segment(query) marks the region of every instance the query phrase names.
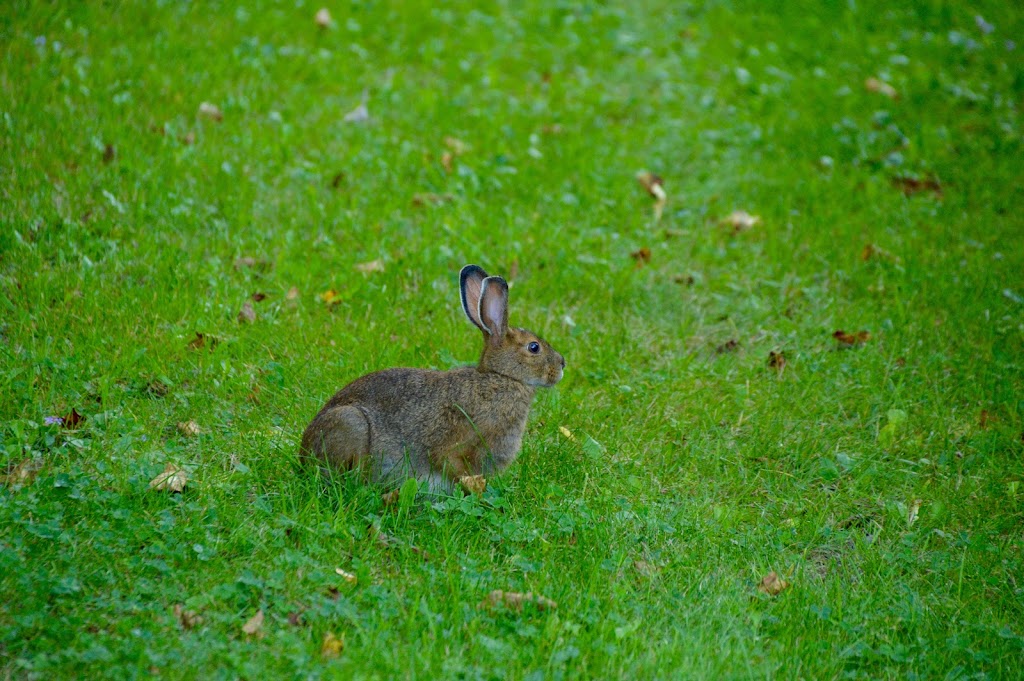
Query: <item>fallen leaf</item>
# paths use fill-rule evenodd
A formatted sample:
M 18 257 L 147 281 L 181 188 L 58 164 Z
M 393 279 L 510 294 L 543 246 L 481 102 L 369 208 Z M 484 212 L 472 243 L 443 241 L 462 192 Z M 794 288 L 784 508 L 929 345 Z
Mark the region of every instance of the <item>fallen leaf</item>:
M 43 467 L 43 459 L 39 458 L 30 458 L 22 461 L 11 469 L 8 469 L 8 474 L 0 478 L 7 487 L 22 487 L 27 486 L 33 482 Z
M 897 262 L 898 258 L 891 253 L 873 244 L 869 243 L 863 247 L 861 254 L 861 259 L 866 262 L 877 258 L 893 262 Z
M 908 527 L 913 525 L 917 519 L 919 510 L 922 504 L 922 500 L 920 499 L 913 500 L 908 509 L 907 522 Z
M 729 340 L 715 348 L 715 354 L 722 354 L 735 351 L 739 345 L 738 341 L 734 339 L 729 339 Z
M 114 145 L 108 143 L 104 145 L 104 150 L 102 158 L 104 164 L 108 164 L 115 160 L 116 156 L 116 150 Z
M 298 298 L 300 294 L 299 290 L 293 286 L 288 291 L 286 294 L 286 300 L 294 300 Z
M 326 8 L 320 8 L 315 15 L 315 22 L 322 30 L 330 27 L 332 20 L 329 10 Z
M 62 425 L 64 429 L 75 430 L 85 419 L 84 415 L 79 414 L 75 408 L 72 408 L 71 412 L 62 417 Z
M 195 337 L 189 342 L 188 347 L 189 349 L 198 350 L 207 347 L 212 351 L 220 341 L 215 337 L 206 335 L 197 331 Z
M 203 102 L 199 105 L 198 114 L 202 117 L 208 118 L 217 122 L 221 122 L 223 119 L 223 112 L 215 105 L 208 102 Z
M 245 624 L 242 629 L 244 633 L 250 636 L 255 636 L 262 637 L 262 628 L 264 621 L 264 614 L 261 608 Z
M 187 483 L 187 472 L 172 463 L 167 463 L 164 470 L 149 483 L 149 488 L 160 491 L 167 490 L 176 493 L 181 493 L 184 489 Z
M 336 574 L 343 578 L 348 584 L 353 585 L 357 584 L 357 576 L 344 570 L 340 568 L 335 569 Z
M 441 160 L 441 164 L 446 173 L 451 174 L 453 170 L 453 161 L 454 157 L 452 152 L 448 151 L 442 152 Z
M 396 489 L 389 492 L 382 494 L 381 499 L 385 507 L 390 507 L 396 505 L 400 498 L 401 489 Z
M 194 420 L 183 422 L 178 422 L 176 427 L 180 434 L 185 437 L 194 437 L 200 434 L 201 430 L 198 424 Z
M 341 295 L 334 289 L 329 289 L 321 294 L 320 297 L 323 302 L 329 306 L 333 306 L 340 303 L 342 299 Z
M 475 475 L 473 476 L 463 476 L 459 478 L 459 483 L 463 490 L 470 494 L 481 494 L 485 491 L 487 483 L 485 477 L 482 475 Z
M 787 361 L 783 352 L 770 351 L 768 359 L 768 366 L 781 372 L 785 367 Z
M 559 426 L 558 429 L 561 434 L 569 440 L 573 442 L 577 441 L 575 437 L 571 431 L 567 428 L 563 426 Z
M 333 632 L 326 632 L 321 647 L 321 656 L 326 659 L 334 658 L 338 657 L 343 650 L 345 645 L 344 636 L 338 638 Z
M 466 143 L 459 139 L 452 136 L 446 136 L 444 139 L 445 146 L 456 156 L 464 155 L 471 149 Z
M 195 142 L 195 135 L 194 131 L 190 131 L 180 138 L 182 143 L 188 146 L 192 146 Z
M 922 192 L 929 192 L 939 199 L 943 198 L 943 190 L 940 182 L 935 177 L 929 177 L 922 179 L 909 176 L 896 176 L 891 179 L 892 185 L 901 191 L 904 195 L 909 197 Z
M 854 333 L 849 333 L 842 330 L 837 330 L 832 334 L 834 339 L 838 342 L 839 347 L 842 349 L 850 348 L 861 345 L 871 339 L 871 333 L 865 330 Z
M 250 301 L 245 301 L 239 311 L 237 318 L 240 323 L 253 323 L 256 319 L 256 314 L 252 304 Z
M 881 94 L 894 100 L 899 97 L 898 93 L 893 86 L 879 79 L 872 77 L 865 80 L 864 85 L 867 91 Z
M 492 590 L 488 596 L 484 604 L 492 607 L 496 607 L 502 605 L 518 612 L 521 612 L 526 604 L 531 604 L 540 610 L 553 610 L 557 608 L 557 603 L 549 598 L 530 592 L 524 593 L 501 591 L 503 590 Z
M 630 255 L 634 260 L 636 264 L 636 268 L 639 269 L 643 267 L 651 261 L 651 250 L 647 247 L 643 247 L 635 251 L 630 253 Z
M 659 221 L 662 215 L 663 209 L 667 201 L 667 193 L 665 192 L 663 179 L 659 176 L 648 171 L 641 171 L 637 173 L 636 178 L 639 182 L 655 200 L 654 209 L 654 214 L 655 222 Z
M 360 272 L 366 274 L 370 273 L 385 272 L 385 266 L 383 260 L 377 259 L 375 260 L 363 263 L 359 263 L 355 265 L 355 269 Z
M 734 233 L 738 233 L 749 230 L 761 222 L 760 216 L 753 215 L 745 211 L 738 210 L 731 213 L 721 220 L 721 224 L 727 225 L 732 228 Z
M 255 292 L 250 296 L 254 302 L 261 302 L 267 298 L 267 294 L 260 292 Z
M 431 205 L 436 206 L 453 201 L 455 197 L 449 193 L 442 194 L 432 193 L 416 193 L 412 198 L 412 202 L 414 206 L 420 206 Z
M 302 613 L 297 611 L 293 611 L 288 613 L 287 620 L 290 625 L 298 627 L 304 624 L 302 617 Z
M 203 623 L 203 618 L 196 613 L 190 610 L 186 610 L 182 604 L 175 604 L 174 609 L 174 615 L 184 630 L 190 630 Z
M 789 583 L 773 571 L 762 578 L 757 588 L 759 592 L 764 593 L 770 596 L 776 596 L 788 587 Z

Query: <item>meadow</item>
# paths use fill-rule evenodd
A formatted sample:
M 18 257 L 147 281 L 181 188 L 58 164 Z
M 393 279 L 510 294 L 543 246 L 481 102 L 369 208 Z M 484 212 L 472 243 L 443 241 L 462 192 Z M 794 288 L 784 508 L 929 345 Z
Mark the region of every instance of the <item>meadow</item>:
M 1021 678 L 1024 644 L 1024 142 L 1024 13 L 1015 3 L 943 1 L 476 2 L 347 4 L 191 2 L 59 3 L 13 0 L 0 5 L 0 678 L 672 679 L 677 678 Z M 395 505 L 353 478 L 320 480 L 298 464 L 300 433 L 328 397 L 356 376 L 390 366 L 449 368 L 475 362 L 482 343 L 458 305 L 458 271 L 473 262 L 511 282 L 511 323 L 542 334 L 568 360 L 564 381 L 537 394 L 519 460 L 478 495 L 423 496 L 407 485 Z

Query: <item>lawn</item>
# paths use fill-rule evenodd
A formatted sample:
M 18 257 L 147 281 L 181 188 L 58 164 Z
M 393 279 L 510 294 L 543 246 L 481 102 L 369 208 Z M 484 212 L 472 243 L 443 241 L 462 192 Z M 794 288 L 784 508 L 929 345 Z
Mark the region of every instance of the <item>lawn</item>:
M 1010 2 L 587 2 L 330 4 L 283 3 L 49 3 L 14 0 L 0 6 L 0 678 L 335 678 L 1020 678 L 1024 657 L 1024 124 L 1024 11 Z M 381 489 L 347 478 L 319 481 L 298 463 L 300 433 L 329 396 L 358 375 L 390 366 L 449 368 L 475 362 L 482 342 L 458 303 L 458 271 L 473 262 L 511 282 L 511 323 L 537 331 L 567 358 L 565 380 L 537 394 L 519 459 L 479 496 L 403 495 L 385 507 Z M 150 485 L 169 464 L 188 479 L 181 494 Z M 490 602 L 494 590 L 534 595 L 528 603 Z

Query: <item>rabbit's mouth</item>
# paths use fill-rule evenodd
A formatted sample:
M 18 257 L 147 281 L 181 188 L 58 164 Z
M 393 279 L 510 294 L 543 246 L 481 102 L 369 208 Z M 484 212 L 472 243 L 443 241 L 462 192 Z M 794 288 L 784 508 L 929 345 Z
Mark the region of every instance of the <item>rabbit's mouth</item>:
M 533 387 L 543 387 L 547 388 L 552 387 L 562 379 L 564 374 L 564 369 L 560 366 L 552 376 L 548 376 L 541 378 L 528 379 L 527 384 Z

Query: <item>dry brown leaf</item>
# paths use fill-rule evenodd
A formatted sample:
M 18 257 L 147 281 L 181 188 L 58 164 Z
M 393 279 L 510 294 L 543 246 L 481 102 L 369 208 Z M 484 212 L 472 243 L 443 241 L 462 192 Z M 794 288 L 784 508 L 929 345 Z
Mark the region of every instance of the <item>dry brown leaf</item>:
M 382 494 L 381 499 L 385 507 L 390 507 L 395 505 L 398 503 L 400 496 L 400 489 L 396 489 L 389 492 Z
M 641 171 L 637 173 L 636 178 L 639 182 L 655 200 L 654 209 L 654 216 L 655 222 L 659 221 L 662 215 L 663 209 L 667 201 L 667 193 L 665 192 L 663 179 L 656 174 L 646 171 Z
M 190 420 L 185 422 L 179 422 L 176 426 L 179 433 L 185 437 L 195 437 L 201 433 L 201 429 L 195 421 Z
M 245 624 L 242 629 L 246 635 L 252 636 L 263 637 L 262 627 L 264 622 L 264 614 L 261 608 Z
M 557 603 L 554 601 L 541 595 L 530 592 L 524 593 L 492 590 L 484 604 L 492 607 L 496 607 L 502 605 L 518 612 L 523 610 L 525 604 L 531 604 L 540 610 L 553 610 L 557 608 Z
M 896 263 L 899 259 L 891 253 L 882 248 L 868 242 L 863 248 L 861 254 L 861 259 L 866 262 L 875 259 L 881 259 Z
M 301 612 L 296 611 L 288 612 L 287 619 L 288 623 L 293 626 L 299 627 L 304 625 L 303 617 Z
M 149 488 L 159 491 L 165 490 L 176 493 L 181 493 L 187 484 L 188 476 L 186 471 L 172 463 L 167 463 L 164 470 L 149 483 Z
M 757 588 L 759 592 L 772 596 L 776 596 L 788 587 L 789 583 L 775 572 L 773 571 L 763 577 Z
M 79 414 L 75 408 L 72 408 L 71 412 L 64 416 L 61 423 L 63 428 L 71 430 L 75 430 L 85 419 L 84 415 Z
M 913 525 L 916 522 L 920 508 L 923 503 L 921 499 L 914 499 L 908 509 L 907 523 L 908 527 Z
M 198 113 L 200 116 L 219 122 L 223 121 L 223 112 L 215 105 L 208 102 L 202 102 L 199 106 Z
M 321 294 L 320 297 L 323 302 L 329 306 L 337 305 L 341 302 L 342 298 L 340 294 L 334 289 L 329 289 Z
M 116 150 L 113 144 L 105 144 L 102 159 L 104 164 L 108 164 L 115 160 L 116 156 Z
M 240 323 L 253 323 L 256 319 L 256 314 L 252 304 L 250 301 L 246 301 L 240 309 L 237 317 Z
M 43 467 L 43 459 L 39 458 L 30 458 L 21 462 L 9 470 L 8 474 L 0 478 L 7 487 L 23 487 L 32 483 Z
M 647 247 L 643 247 L 629 254 L 634 259 L 636 268 L 639 269 L 643 267 L 651 261 L 651 250 Z
M 734 233 L 738 233 L 749 230 L 761 222 L 760 216 L 753 215 L 743 210 L 738 210 L 731 213 L 720 221 L 721 223 L 732 228 Z
M 441 164 L 446 173 L 451 174 L 453 171 L 453 161 L 454 157 L 451 151 L 444 151 L 441 156 Z
M 926 192 L 932 193 L 938 199 L 943 199 L 943 190 L 940 182 L 935 177 L 930 177 L 923 179 L 907 176 L 896 176 L 891 179 L 893 186 L 901 191 L 904 195 L 909 197 L 919 193 Z
M 452 136 L 446 136 L 444 139 L 445 146 L 456 156 L 460 156 L 465 154 L 471 149 L 466 143 L 459 139 Z
M 355 264 L 355 269 L 360 272 L 366 274 L 384 272 L 386 268 L 382 259 L 378 259 L 367 262 Z
M 738 341 L 734 339 L 730 339 L 722 344 L 717 346 L 715 350 L 716 354 L 722 354 L 735 351 L 739 345 Z
M 978 424 L 980 429 L 987 429 L 993 420 L 992 415 L 986 409 L 982 409 L 979 414 Z
M 345 645 L 344 635 L 338 637 L 332 632 L 326 632 L 321 647 L 321 656 L 326 659 L 334 658 L 338 657 L 343 650 Z
M 250 296 L 254 302 L 261 302 L 267 298 L 267 294 L 260 292 L 255 292 Z
M 293 286 L 288 291 L 286 294 L 286 300 L 294 300 L 298 298 L 300 294 L 299 290 Z
M 768 366 L 781 372 L 785 368 L 787 361 L 783 351 L 776 352 L 774 351 L 770 351 L 768 359 Z
M 459 478 L 459 483 L 463 490 L 470 494 L 481 494 L 485 491 L 487 483 L 485 477 L 482 475 L 475 475 L 473 476 L 463 476 Z
M 198 350 L 207 347 L 212 351 L 220 341 L 215 337 L 206 335 L 197 331 L 195 337 L 189 342 L 188 347 L 189 349 Z
M 195 142 L 195 135 L 194 131 L 190 131 L 180 138 L 182 143 L 188 146 L 192 146 Z
M 337 575 L 338 575 L 350 585 L 355 585 L 357 582 L 357 576 L 344 570 L 340 568 L 336 568 L 335 571 Z
M 864 84 L 867 91 L 881 94 L 892 99 L 897 99 L 899 96 L 895 88 L 891 85 L 877 78 L 872 77 L 867 79 Z
M 202 616 L 190 610 L 186 610 L 182 604 L 174 604 L 174 615 L 184 630 L 190 630 L 202 624 L 203 620 Z
M 422 206 L 431 205 L 436 206 L 453 201 L 455 197 L 449 193 L 441 194 L 429 193 L 417 193 L 412 198 L 412 202 L 414 206 Z
M 849 333 L 842 330 L 837 330 L 832 334 L 834 339 L 838 342 L 839 347 L 845 349 L 861 345 L 871 339 L 871 333 L 865 330 L 854 333 Z
M 315 15 L 315 22 L 321 29 L 325 29 L 331 26 L 332 20 L 329 10 L 326 8 L 320 8 Z

